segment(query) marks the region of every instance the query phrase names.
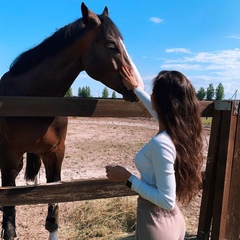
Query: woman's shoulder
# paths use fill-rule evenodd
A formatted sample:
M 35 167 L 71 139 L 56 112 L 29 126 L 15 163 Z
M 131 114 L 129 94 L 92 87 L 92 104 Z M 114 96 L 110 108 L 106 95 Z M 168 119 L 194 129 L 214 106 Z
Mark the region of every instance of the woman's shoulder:
M 157 159 L 161 158 L 165 159 L 169 162 L 174 163 L 174 162 L 176 158 L 176 150 L 175 146 L 170 137 L 166 132 L 163 132 L 159 133 L 151 139 L 148 145 L 147 150 L 148 148 L 148 152 L 152 158 L 153 159 Z
M 172 149 L 174 152 L 175 150 L 175 146 L 171 139 L 169 135 L 166 131 L 163 131 L 159 133 L 151 139 L 151 144 L 152 142 L 153 147 L 158 147 Z
M 161 143 L 168 142 L 172 142 L 172 141 L 168 133 L 166 132 L 168 131 L 163 131 L 157 134 L 152 138 L 153 142 L 157 142 Z

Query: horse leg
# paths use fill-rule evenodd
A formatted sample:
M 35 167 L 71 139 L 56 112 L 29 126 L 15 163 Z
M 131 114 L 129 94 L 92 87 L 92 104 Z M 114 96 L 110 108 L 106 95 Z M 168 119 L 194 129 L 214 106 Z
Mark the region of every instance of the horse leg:
M 1 153 L 2 153 L 0 157 L 1 163 L 2 185 L 3 186 L 16 186 L 15 183 L 15 179 L 20 171 L 21 171 L 23 164 L 23 158 L 21 157 L 17 157 L 12 154 L 8 158 L 5 154 L 4 159 L 3 156 L 3 152 L 1 149 Z M 3 214 L 2 229 L 1 237 L 6 240 L 13 240 L 16 236 L 16 225 L 15 221 L 16 213 L 15 206 L 4 206 L 2 209 Z M 4 160 L 2 159 L 9 160 L 3 164 L 2 165 L 3 161 Z
M 65 145 L 63 141 L 61 144 L 57 146 L 54 150 L 49 153 L 42 156 L 42 160 L 45 167 L 46 173 L 47 183 L 61 181 L 61 167 L 64 155 L 65 149 Z M 50 231 L 50 235 L 49 239 L 53 240 L 58 239 L 57 236 L 57 232 L 59 220 L 59 208 L 58 204 L 50 203 L 49 202 L 48 208 L 48 212 L 45 225 L 46 230 Z
M 45 229 L 49 231 L 50 234 L 49 239 L 49 240 L 53 240 L 58 239 L 57 236 L 57 231 L 59 224 L 59 208 L 58 204 L 54 204 L 50 203 L 48 205 L 48 212 L 45 225 Z
M 3 216 L 2 229 L 1 238 L 5 239 L 6 240 L 11 240 L 15 237 L 17 236 L 16 233 L 15 229 L 16 229 L 15 219 L 16 213 L 15 206 L 4 206 L 3 209 Z

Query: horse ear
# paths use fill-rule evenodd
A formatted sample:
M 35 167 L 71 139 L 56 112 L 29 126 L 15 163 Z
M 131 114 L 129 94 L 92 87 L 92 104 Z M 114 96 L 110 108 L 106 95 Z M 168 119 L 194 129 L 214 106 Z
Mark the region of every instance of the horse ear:
M 103 11 L 102 14 L 103 15 L 107 16 L 108 18 L 109 16 L 109 14 L 108 7 L 106 6 Z
M 82 2 L 81 6 L 81 10 L 83 18 L 83 20 L 85 24 L 93 27 L 94 26 L 96 27 L 97 26 L 101 23 L 100 20 L 97 15 L 88 9 L 86 5 Z

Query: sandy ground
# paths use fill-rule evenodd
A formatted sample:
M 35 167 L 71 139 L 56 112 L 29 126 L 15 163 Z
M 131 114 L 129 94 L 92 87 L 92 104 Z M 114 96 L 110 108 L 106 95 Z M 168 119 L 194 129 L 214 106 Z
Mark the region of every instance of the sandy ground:
M 133 173 L 138 175 L 133 160 L 136 153 L 157 131 L 158 127 L 156 122 L 152 119 L 128 118 L 121 119 L 111 118 L 69 118 L 69 124 L 66 142 L 66 152 L 62 170 L 62 181 L 69 181 L 75 179 L 105 178 L 105 166 L 109 164 L 116 164 L 125 166 Z M 44 227 L 47 210 L 47 205 L 43 204 L 37 205 L 16 206 L 17 213 L 16 220 L 18 240 L 43 240 L 48 239 L 48 233 Z M 188 227 L 188 232 L 194 232 L 198 223 L 198 217 L 201 198 L 201 193 L 191 203 L 187 208 L 182 207 L 182 211 L 186 219 Z M 60 227 L 58 233 L 59 239 L 64 240 L 61 236 L 61 226 L 67 225 L 66 217 L 72 210 L 76 202 L 71 202 L 67 203 L 60 203 Z M 24 167 L 17 179 L 17 185 L 25 185 L 24 178 Z M 39 183 L 45 183 L 45 172 L 42 166 L 39 175 Z M 209 129 L 206 128 L 205 143 L 207 149 L 209 134 Z

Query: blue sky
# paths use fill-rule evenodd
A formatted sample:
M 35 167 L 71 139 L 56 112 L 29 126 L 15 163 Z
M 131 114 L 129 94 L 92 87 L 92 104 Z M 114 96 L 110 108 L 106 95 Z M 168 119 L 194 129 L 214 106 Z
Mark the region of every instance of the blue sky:
M 152 80 L 158 72 L 164 69 L 181 71 L 190 79 L 197 91 L 201 87 L 207 88 L 210 83 L 216 88 L 220 82 L 224 85 L 225 99 L 231 98 L 236 90 L 238 90 L 238 100 L 240 95 L 239 83 L 240 77 L 240 0 L 234 0 L 153 0 L 149 1 L 139 0 L 124 0 L 120 1 L 106 0 L 85 0 L 84 2 L 94 13 L 101 14 L 105 6 L 108 7 L 110 16 L 122 33 L 129 54 L 136 65 L 144 81 L 146 91 L 150 93 Z M 11 63 L 19 54 L 37 45 L 58 29 L 82 17 L 80 9 L 81 1 L 77 0 L 43 0 L 39 1 L 29 0 L 0 0 L 0 77 L 8 70 Z M 86 73 L 82 72 L 72 85 L 73 92 L 77 95 L 77 91 L 79 87 L 89 86 L 94 97 L 101 97 L 104 86 L 98 82 L 89 78 Z M 110 95 L 113 90 L 109 89 Z

